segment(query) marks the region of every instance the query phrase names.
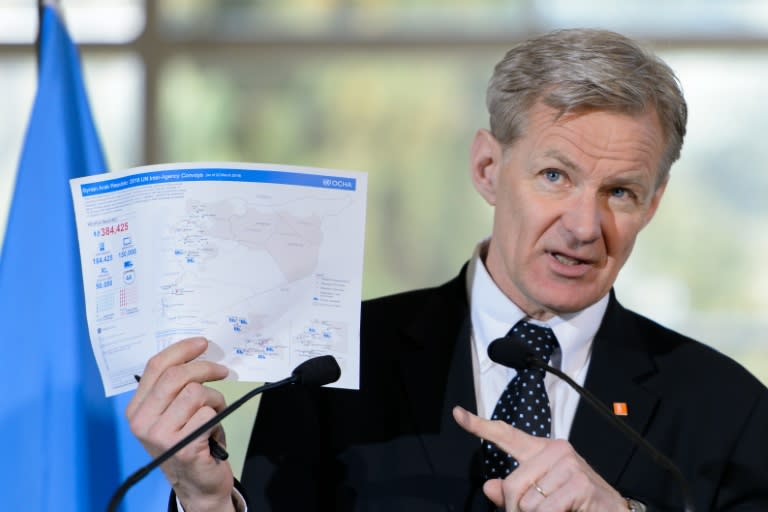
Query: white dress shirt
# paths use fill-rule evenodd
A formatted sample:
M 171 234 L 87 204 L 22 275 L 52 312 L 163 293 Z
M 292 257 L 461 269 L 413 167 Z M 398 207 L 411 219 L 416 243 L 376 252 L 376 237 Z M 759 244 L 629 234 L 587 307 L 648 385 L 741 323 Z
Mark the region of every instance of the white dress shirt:
M 484 265 L 483 257 L 488 245 L 487 239 L 478 245 L 468 267 L 467 278 L 467 287 L 472 329 L 472 343 L 473 371 L 478 412 L 481 417 L 490 418 L 499 397 L 512 378 L 516 375 L 516 371 L 495 363 L 487 356 L 487 347 L 493 340 L 505 336 L 518 321 L 526 318 L 526 314 L 497 287 Z M 579 384 L 583 386 L 590 360 L 592 343 L 607 308 L 608 298 L 607 294 L 596 303 L 579 312 L 553 317 L 543 323 L 529 318 L 528 322 L 552 328 L 559 344 L 552 356 L 550 365 L 561 370 Z M 567 440 L 580 396 L 560 379 L 548 373 L 545 378 L 545 386 L 550 400 L 552 413 L 552 437 Z

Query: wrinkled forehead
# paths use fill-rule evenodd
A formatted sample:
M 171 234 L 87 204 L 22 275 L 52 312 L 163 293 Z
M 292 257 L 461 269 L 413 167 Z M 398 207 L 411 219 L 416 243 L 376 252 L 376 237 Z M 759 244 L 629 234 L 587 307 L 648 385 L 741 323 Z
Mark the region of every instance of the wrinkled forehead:
M 606 114 L 624 117 L 628 120 L 635 121 L 638 129 L 622 133 L 631 146 L 634 141 L 639 146 L 654 147 L 652 160 L 649 164 L 656 174 L 656 187 L 660 186 L 666 179 L 665 166 L 665 152 L 670 143 L 669 137 L 665 134 L 657 111 L 654 107 L 634 108 L 599 108 L 591 106 L 583 106 L 568 108 L 549 104 L 542 98 L 525 111 L 521 132 L 519 137 L 508 144 L 503 144 L 505 155 L 508 148 L 513 147 L 518 140 L 525 137 L 532 130 L 540 129 L 542 125 L 546 125 L 578 127 L 587 125 L 571 122 L 583 118 L 594 117 L 589 114 Z M 606 138 L 610 134 L 603 134 Z

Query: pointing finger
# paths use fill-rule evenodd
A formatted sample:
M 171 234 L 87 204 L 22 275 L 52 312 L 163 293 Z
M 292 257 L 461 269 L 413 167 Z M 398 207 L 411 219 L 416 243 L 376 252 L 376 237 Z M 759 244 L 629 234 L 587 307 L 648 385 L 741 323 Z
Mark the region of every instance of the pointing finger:
M 493 421 L 481 418 L 456 405 L 453 410 L 454 419 L 462 428 L 480 438 L 492 442 L 502 450 L 511 455 L 521 463 L 533 457 L 546 447 L 546 439 L 535 437 L 521 431 L 502 421 L 497 420 Z

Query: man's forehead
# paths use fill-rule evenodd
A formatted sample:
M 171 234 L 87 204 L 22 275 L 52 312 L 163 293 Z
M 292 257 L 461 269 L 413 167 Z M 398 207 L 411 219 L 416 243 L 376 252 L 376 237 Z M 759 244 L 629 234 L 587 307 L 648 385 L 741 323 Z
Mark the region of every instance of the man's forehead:
M 543 99 L 538 99 L 526 111 L 526 118 L 529 119 L 536 117 L 540 117 L 542 121 L 558 124 L 563 124 L 576 119 L 592 114 L 604 114 L 642 121 L 646 120 L 650 120 L 659 134 L 663 134 L 661 123 L 657 110 L 652 106 L 648 106 L 644 108 L 640 109 L 596 107 L 588 105 L 566 108 L 556 105 L 550 104 Z
M 636 113 L 630 113 L 608 109 L 584 109 L 562 113 L 556 109 L 540 102 L 527 111 L 527 124 L 521 138 L 536 132 L 542 133 L 550 129 L 566 128 L 576 134 L 588 136 L 591 132 L 602 137 L 607 141 L 617 137 L 626 142 L 652 143 L 663 147 L 665 138 L 656 110 L 652 109 Z M 618 129 L 615 134 L 613 128 Z
M 527 147 L 526 153 L 529 158 L 555 160 L 568 169 L 581 169 L 584 159 L 601 158 L 621 162 L 621 167 L 627 170 L 639 170 L 646 174 L 649 170 L 655 174 L 659 172 L 664 150 L 664 136 L 655 110 L 638 113 L 628 113 L 607 109 L 582 109 L 564 114 L 549 105 L 540 102 L 529 109 L 528 123 L 520 138 L 505 148 L 507 155 L 522 141 Z

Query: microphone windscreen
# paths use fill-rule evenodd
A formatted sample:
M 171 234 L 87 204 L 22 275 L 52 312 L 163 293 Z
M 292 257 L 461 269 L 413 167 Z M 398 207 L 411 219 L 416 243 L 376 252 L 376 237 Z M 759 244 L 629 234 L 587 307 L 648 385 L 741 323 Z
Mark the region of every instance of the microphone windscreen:
M 488 347 L 488 356 L 493 361 L 504 366 L 518 370 L 522 370 L 528 368 L 532 353 L 524 344 L 510 337 L 503 337 L 492 341 Z
M 333 356 L 329 355 L 325 355 L 312 358 L 304 362 L 293 370 L 292 376 L 297 377 L 297 383 L 312 386 L 322 386 L 336 381 L 340 378 L 341 370 L 337 362 Z

